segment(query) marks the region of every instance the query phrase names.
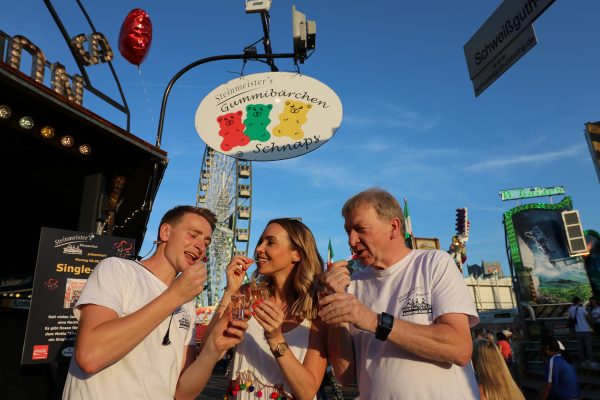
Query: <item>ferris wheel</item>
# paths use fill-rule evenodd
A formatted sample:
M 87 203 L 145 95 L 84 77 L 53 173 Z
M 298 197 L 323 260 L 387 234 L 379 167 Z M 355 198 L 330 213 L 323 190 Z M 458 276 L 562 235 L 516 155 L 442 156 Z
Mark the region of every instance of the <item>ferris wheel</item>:
M 251 162 L 237 159 L 220 153 L 211 148 L 206 146 L 203 157 L 195 206 L 207 208 L 215 213 L 217 220 L 212 240 L 207 252 L 208 285 L 197 300 L 199 306 L 210 306 L 218 302 L 226 285 L 225 270 L 233 255 L 248 255 L 250 234 L 252 193 L 252 183 Z

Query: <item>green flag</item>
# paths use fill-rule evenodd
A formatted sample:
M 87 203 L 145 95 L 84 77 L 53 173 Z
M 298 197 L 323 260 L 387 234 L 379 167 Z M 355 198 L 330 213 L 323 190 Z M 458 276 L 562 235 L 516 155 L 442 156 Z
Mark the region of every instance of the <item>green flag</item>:
M 404 199 L 404 212 L 405 234 L 406 238 L 409 238 L 413 236 L 411 219 L 408 207 L 407 199 L 405 197 Z

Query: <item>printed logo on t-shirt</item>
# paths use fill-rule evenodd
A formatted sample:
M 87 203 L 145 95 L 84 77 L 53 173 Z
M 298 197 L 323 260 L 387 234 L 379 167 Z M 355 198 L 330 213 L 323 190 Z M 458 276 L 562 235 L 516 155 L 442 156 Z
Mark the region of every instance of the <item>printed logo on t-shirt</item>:
M 178 318 L 179 328 L 187 330 L 190 328 L 191 321 L 189 315 L 185 311 L 184 309 L 177 313 L 182 315 Z
M 414 292 L 422 291 L 424 290 L 422 286 L 419 285 L 412 288 L 407 292 L 403 294 L 398 297 L 398 303 L 400 303 L 409 297 L 411 295 L 416 293 Z M 420 295 L 427 295 L 425 294 L 417 294 Z
M 432 313 L 432 308 L 431 304 L 427 303 L 425 297 L 417 297 L 408 299 L 404 306 L 402 306 L 402 315 L 405 316 L 419 314 L 428 314 Z

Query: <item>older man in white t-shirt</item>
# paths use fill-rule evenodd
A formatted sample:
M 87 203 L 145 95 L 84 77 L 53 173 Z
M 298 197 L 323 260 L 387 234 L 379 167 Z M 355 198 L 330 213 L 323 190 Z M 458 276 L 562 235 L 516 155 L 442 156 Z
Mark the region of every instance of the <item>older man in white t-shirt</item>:
M 328 267 L 326 282 L 335 293 L 321 300 L 321 319 L 330 325 L 328 351 L 336 375 L 342 384 L 357 382 L 361 399 L 479 399 L 479 393 L 470 360 L 472 349 L 470 327 L 478 323 L 477 312 L 460 273 L 451 257 L 445 252 L 434 250 L 413 250 L 405 246 L 403 214 L 400 206 L 392 195 L 380 189 L 369 189 L 349 199 L 342 209 L 350 246 L 357 257 L 368 267 L 352 275 L 351 281 L 343 260 Z

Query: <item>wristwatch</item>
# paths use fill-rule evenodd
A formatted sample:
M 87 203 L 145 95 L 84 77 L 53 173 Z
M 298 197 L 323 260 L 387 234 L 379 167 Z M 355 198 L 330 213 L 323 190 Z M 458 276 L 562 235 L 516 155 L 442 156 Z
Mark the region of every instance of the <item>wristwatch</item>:
M 375 334 L 376 339 L 383 341 L 385 341 L 392 329 L 394 321 L 394 316 L 386 313 L 382 313 L 377 316 L 377 326 Z
M 277 358 L 281 357 L 285 355 L 289 348 L 288 344 L 285 342 L 281 342 L 273 349 L 271 349 L 272 352 L 275 358 Z

